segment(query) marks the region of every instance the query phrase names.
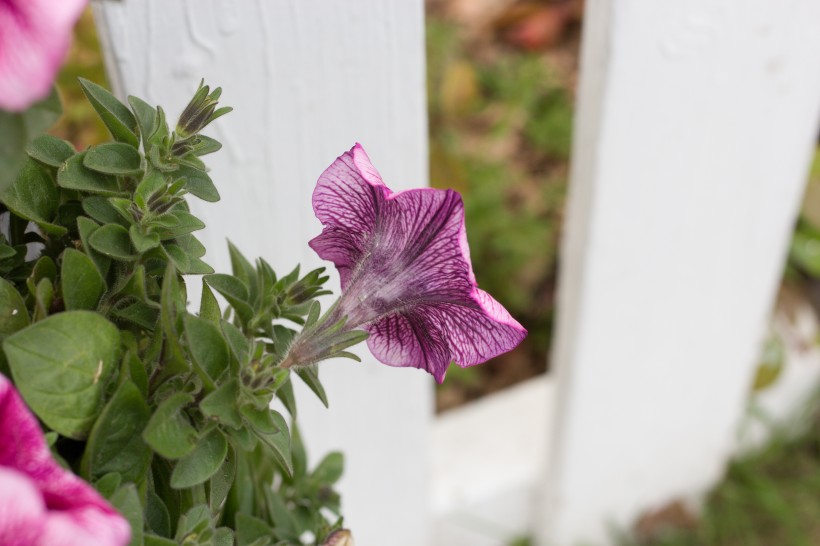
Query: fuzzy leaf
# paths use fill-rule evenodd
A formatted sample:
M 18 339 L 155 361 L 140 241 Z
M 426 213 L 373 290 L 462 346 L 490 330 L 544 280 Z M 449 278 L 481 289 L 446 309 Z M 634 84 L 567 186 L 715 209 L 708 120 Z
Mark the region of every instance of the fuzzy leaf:
M 184 177 L 185 181 L 185 189 L 193 195 L 207 202 L 217 202 L 220 198 L 218 191 L 209 176 L 203 171 L 190 167 L 185 166 L 180 168 L 175 174 Z
M 131 526 L 131 539 L 129 546 L 143 546 L 143 512 L 138 491 L 134 483 L 128 483 L 119 488 L 109 500 L 114 507 L 124 516 Z
M 98 302 L 106 288 L 105 283 L 99 271 L 90 257 L 83 253 L 68 247 L 63 253 L 61 273 L 61 287 L 63 299 L 67 310 L 82 309 L 94 310 Z
M 297 374 L 302 380 L 314 393 L 318 397 L 325 407 L 329 407 L 327 396 L 323 387 L 319 380 L 317 371 L 313 368 L 301 368 L 297 370 Z
M 86 251 L 86 254 L 91 258 L 101 275 L 105 277 L 110 267 L 111 259 L 108 257 L 93 250 L 88 243 L 91 234 L 99 228 L 99 224 L 88 218 L 81 216 L 77 218 L 77 225 L 83 247 Z
M 85 439 L 102 408 L 102 397 L 108 379 L 118 363 L 120 340 L 119 330 L 101 315 L 88 311 L 67 311 L 44 319 L 8 337 L 3 344 L 16 385 L 29 406 L 50 428 L 64 436 L 75 439 Z
M 243 322 L 247 322 L 251 318 L 253 311 L 248 300 L 249 299 L 248 288 L 238 279 L 230 275 L 220 274 L 206 275 L 203 279 L 209 286 L 224 296 L 234 309 Z
M 57 175 L 57 182 L 60 187 L 85 192 L 109 196 L 121 195 L 116 178 L 90 169 L 85 165 L 88 152 L 81 152 L 68 159 L 59 169 Z
M 130 238 L 129 231 L 125 228 L 117 224 L 106 224 L 93 232 L 89 238 L 89 245 L 95 250 L 105 255 L 118 260 L 127 261 L 132 261 L 138 258 L 132 245 Z
M 139 483 L 143 479 L 151 460 L 152 454 L 150 449 L 145 443 L 141 435 L 150 417 L 150 410 L 139 389 L 134 383 L 127 381 L 120 385 L 100 415 L 91 431 L 82 461 L 83 475 L 92 480 L 113 471 L 122 476 L 123 481 Z
M 35 223 L 49 234 L 59 237 L 67 233 L 66 228 L 52 223 L 56 214 L 59 203 L 59 190 L 50 176 L 33 160 L 29 159 L 24 165 L 14 182 L 2 195 L 0 199 L 10 209 L 19 216 Z
M 83 161 L 84 166 L 94 171 L 105 174 L 121 176 L 134 175 L 141 172 L 141 162 L 142 158 L 137 149 L 127 144 L 114 142 L 102 144 L 90 148 L 85 154 Z
M 103 122 L 117 141 L 124 142 L 136 149 L 139 145 L 139 141 L 136 135 L 137 131 L 137 122 L 130 110 L 103 87 L 83 78 L 79 78 L 80 84 L 86 96 L 99 115 Z
M 183 412 L 184 407 L 193 403 L 193 399 L 189 394 L 178 392 L 162 402 L 151 417 L 143 433 L 143 437 L 146 442 L 155 452 L 168 459 L 178 459 L 193 451 L 197 442 L 197 433 Z
M 171 475 L 170 483 L 173 488 L 178 489 L 188 488 L 205 482 L 218 471 L 223 463 L 228 452 L 228 444 L 223 435 L 218 429 L 214 429 L 198 442 L 195 449 L 178 461 Z
M 206 319 L 187 314 L 184 319 L 185 334 L 189 351 L 194 361 L 198 366 L 212 381 L 216 381 L 230 365 L 230 356 L 228 347 L 217 325 Z
M 132 224 L 129 230 L 129 235 L 132 243 L 138 254 L 142 254 L 150 250 L 159 246 L 160 242 L 160 238 L 158 234 L 154 233 L 145 233 L 141 231 L 138 225 Z
M 135 116 L 140 135 L 141 135 L 144 149 L 148 147 L 148 139 L 156 129 L 158 120 L 157 110 L 153 107 L 138 97 L 128 95 L 127 100 Z
M 26 149 L 26 153 L 33 159 L 45 165 L 53 167 L 59 167 L 69 158 L 75 154 L 75 150 L 69 142 L 47 134 L 38 137 L 33 140 Z

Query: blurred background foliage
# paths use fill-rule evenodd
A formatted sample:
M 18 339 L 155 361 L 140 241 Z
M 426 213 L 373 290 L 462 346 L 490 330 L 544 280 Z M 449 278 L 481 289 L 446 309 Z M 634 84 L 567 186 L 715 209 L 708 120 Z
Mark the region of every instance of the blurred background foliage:
M 105 73 L 101 50 L 91 10 L 87 9 L 83 14 L 75 27 L 74 36 L 67 60 L 58 74 L 57 85 L 63 105 L 63 116 L 49 133 L 69 141 L 79 150 L 104 141 L 109 133 L 84 96 L 78 83 L 78 78 L 83 77 L 110 89 Z
M 474 11 L 475 3 L 439 1 L 428 4 L 427 45 L 431 184 L 436 187 L 457 189 L 464 197 L 468 237 L 478 284 L 493 295 L 529 330 L 529 336 L 518 349 L 477 368 L 462 369 L 452 366 L 436 397 L 441 411 L 546 371 L 551 337 L 560 228 L 566 194 L 573 119 L 573 90 L 577 64 L 579 2 L 511 3 L 496 12 Z M 545 16 L 560 21 L 547 27 L 550 36 L 522 39 L 520 30 Z

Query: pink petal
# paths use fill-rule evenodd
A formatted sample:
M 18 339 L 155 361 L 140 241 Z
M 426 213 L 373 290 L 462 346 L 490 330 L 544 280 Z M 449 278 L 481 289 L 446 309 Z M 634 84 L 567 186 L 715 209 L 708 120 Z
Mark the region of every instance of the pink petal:
M 0 373 L 0 468 L 8 468 L 26 476 L 37 489 L 48 511 L 48 517 L 44 522 L 44 533 L 50 538 L 42 544 L 65 544 L 72 545 L 91 544 L 105 546 L 116 546 L 128 543 L 130 539 L 130 525 L 91 486 L 70 472 L 64 469 L 52 458 L 38 423 L 8 379 Z M 75 542 L 53 542 L 58 540 Z
M 0 466 L 0 544 L 4 546 L 31 546 L 37 544 L 46 518 L 46 509 L 42 498 L 34 483 L 27 476 L 12 469 Z
M 49 92 L 52 83 L 70 45 L 72 28 L 86 4 L 86 0 L 0 0 L 0 109 L 18 111 L 45 97 Z

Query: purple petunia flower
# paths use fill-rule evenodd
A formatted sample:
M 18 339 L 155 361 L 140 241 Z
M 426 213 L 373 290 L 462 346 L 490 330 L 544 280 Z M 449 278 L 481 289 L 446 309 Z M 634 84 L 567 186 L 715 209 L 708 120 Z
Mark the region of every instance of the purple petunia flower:
M 93 488 L 79 478 L 63 468 L 52 458 L 39 425 L 7 378 L 0 374 L 0 543 L 4 546 L 123 546 L 130 541 L 130 526 Z
M 16 111 L 22 110 L 48 95 L 52 83 L 69 47 L 72 28 L 88 0 L 0 0 L 0 109 Z
M 324 227 L 323 232 L 309 243 L 319 256 L 334 263 L 340 274 L 343 293 L 338 305 L 338 315 L 347 316 L 346 329 L 361 328 L 369 332 L 368 345 L 375 357 L 389 366 L 424 368 L 441 383 L 451 360 L 462 367 L 475 365 L 514 348 L 525 338 L 526 330 L 489 294 L 478 288 L 471 264 L 465 229 L 463 203 L 459 194 L 453 190 L 421 189 L 393 192 L 386 186 L 361 146 L 357 143 L 351 150 L 338 158 L 320 177 L 313 195 L 313 210 Z

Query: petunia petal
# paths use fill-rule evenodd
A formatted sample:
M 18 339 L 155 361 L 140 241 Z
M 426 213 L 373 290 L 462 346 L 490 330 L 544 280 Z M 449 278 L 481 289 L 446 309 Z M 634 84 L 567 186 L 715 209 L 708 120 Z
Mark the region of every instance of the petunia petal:
M 130 526 L 92 487 L 70 472 L 62 468 L 52 457 L 39 425 L 7 378 L 0 374 L 0 467 L 10 468 L 26 476 L 39 491 L 50 517 L 56 517 L 53 523 L 50 519 L 45 520 L 47 529 L 53 526 L 63 529 L 69 523 L 75 527 L 79 537 L 88 536 L 81 532 L 83 528 L 105 542 L 91 542 L 95 544 L 116 546 L 128 543 L 130 535 Z M 77 542 L 65 544 L 90 544 L 90 542 Z
M 379 205 L 390 192 L 384 185 L 361 146 L 357 144 L 351 151 L 341 156 L 323 172 L 318 181 L 312 197 L 313 208 L 317 217 L 328 229 L 309 243 L 319 256 L 333 262 L 339 270 L 343 288 L 346 286 L 352 267 L 359 262 L 365 249 L 369 243 L 368 237 L 373 231 Z
M 39 543 L 46 516 L 46 508 L 42 498 L 34 483 L 25 475 L 13 469 L 0 466 L 0 543 L 4 546 L 32 546 Z
M 0 0 L 0 79 L 0 109 L 11 110 L 22 110 L 34 102 L 46 96 L 69 47 L 72 28 L 86 4 L 86 0 Z

